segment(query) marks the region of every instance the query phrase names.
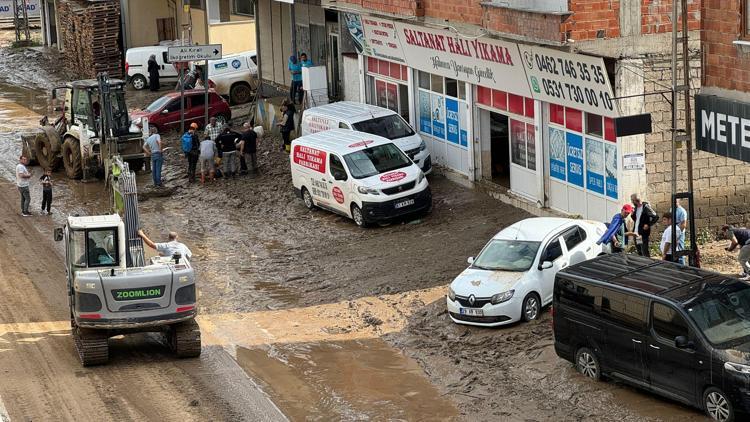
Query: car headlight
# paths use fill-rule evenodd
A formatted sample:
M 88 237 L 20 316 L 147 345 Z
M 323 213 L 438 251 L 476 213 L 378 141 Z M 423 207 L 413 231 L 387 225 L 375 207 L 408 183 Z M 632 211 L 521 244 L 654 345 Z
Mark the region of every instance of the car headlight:
M 724 363 L 724 368 L 730 371 L 747 375 L 750 375 L 750 366 L 742 364 L 729 362 Z
M 491 297 L 491 304 L 496 305 L 505 302 L 509 300 L 513 297 L 514 293 L 514 290 L 510 290 L 508 291 L 496 294 Z
M 418 178 L 417 185 L 421 184 L 421 183 L 425 178 L 425 174 L 421 171 L 420 170 Z
M 376 189 L 364 186 L 358 186 L 357 189 L 359 193 L 364 194 L 378 195 L 381 193 Z
M 419 146 L 419 151 L 423 151 L 427 149 L 427 148 L 426 144 L 424 140 L 421 140 L 421 142 Z
M 448 297 L 451 301 L 455 301 L 455 296 L 456 298 L 455 292 L 451 289 L 453 288 L 449 287 L 448 292 Z

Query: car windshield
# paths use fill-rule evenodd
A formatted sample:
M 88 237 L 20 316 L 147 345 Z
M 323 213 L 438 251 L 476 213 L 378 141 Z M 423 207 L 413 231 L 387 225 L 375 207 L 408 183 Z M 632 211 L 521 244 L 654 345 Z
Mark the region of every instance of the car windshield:
M 390 171 L 410 166 L 412 163 L 396 145 L 389 143 L 365 149 L 345 155 L 344 159 L 352 175 L 356 179 L 361 179 Z
M 146 106 L 145 111 L 151 112 L 155 112 L 160 110 L 164 106 L 171 100 L 171 98 L 166 96 L 160 98 L 153 102 L 147 107 Z
M 415 133 L 408 124 L 404 121 L 402 117 L 396 114 L 385 116 L 352 124 L 354 129 L 363 132 L 380 136 L 392 140 L 413 135 Z
M 688 314 L 705 335 L 711 343 L 720 348 L 728 347 L 734 344 L 740 344 L 750 341 L 750 285 L 734 279 L 727 279 L 720 283 L 704 283 L 699 294 L 692 300 L 684 304 Z
M 491 270 L 518 271 L 518 272 L 527 271 L 533 263 L 541 242 L 494 239 L 489 242 L 475 259 L 472 265 L 477 268 Z

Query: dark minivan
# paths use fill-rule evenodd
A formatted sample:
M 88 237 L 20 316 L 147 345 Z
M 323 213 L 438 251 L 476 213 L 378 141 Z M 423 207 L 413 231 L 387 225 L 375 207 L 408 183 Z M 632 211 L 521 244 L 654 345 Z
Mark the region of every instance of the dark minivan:
M 602 256 L 564 269 L 556 274 L 553 302 L 553 322 L 556 354 L 574 363 L 579 372 L 596 380 L 606 375 L 692 406 L 700 407 L 714 420 L 729 422 L 747 418 L 735 417 L 735 410 L 744 414 L 750 410 L 750 284 L 721 274 L 633 255 L 616 254 Z

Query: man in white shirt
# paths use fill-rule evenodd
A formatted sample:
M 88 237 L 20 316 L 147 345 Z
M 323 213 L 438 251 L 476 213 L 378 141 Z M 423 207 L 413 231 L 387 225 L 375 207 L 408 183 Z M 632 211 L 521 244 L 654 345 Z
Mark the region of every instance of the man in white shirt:
M 139 229 L 138 234 L 143 240 L 146 245 L 156 250 L 160 256 L 171 257 L 176 253 L 180 253 L 183 258 L 191 259 L 192 254 L 189 248 L 181 242 L 177 241 L 178 237 L 177 232 L 169 232 L 169 242 L 161 243 L 156 243 L 149 239 L 143 231 Z
M 25 217 L 32 215 L 29 211 L 30 199 L 30 194 L 29 187 L 31 174 L 27 167 L 29 161 L 27 157 L 21 156 L 19 159 L 19 163 L 16 168 L 16 182 L 21 198 L 21 215 Z
M 677 246 L 674 251 L 682 251 L 679 241 L 681 234 L 681 230 L 678 225 L 673 224 L 672 214 L 670 210 L 663 214 L 662 220 L 666 228 L 662 236 L 660 247 L 661 254 L 663 259 L 669 261 L 673 261 L 672 234 L 672 229 L 676 230 Z

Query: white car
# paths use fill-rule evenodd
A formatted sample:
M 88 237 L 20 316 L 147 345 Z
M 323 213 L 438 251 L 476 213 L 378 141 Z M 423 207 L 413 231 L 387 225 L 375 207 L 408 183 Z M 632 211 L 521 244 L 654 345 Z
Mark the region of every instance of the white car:
M 470 266 L 451 283 L 446 300 L 450 317 L 456 323 L 481 326 L 496 326 L 537 319 L 542 307 L 552 302 L 555 273 L 563 268 L 595 257 L 606 252 L 603 246 L 595 244 L 607 229 L 603 223 L 593 221 L 546 217 L 527 219 L 517 222 L 501 231 L 490 240 L 477 257 L 468 259 Z
M 257 88 L 257 79 L 258 75 L 256 50 L 224 56 L 222 59 L 208 61 L 209 68 L 208 72 L 209 87 L 214 89 L 220 95 L 229 99 L 231 105 L 243 104 L 251 101 Z

